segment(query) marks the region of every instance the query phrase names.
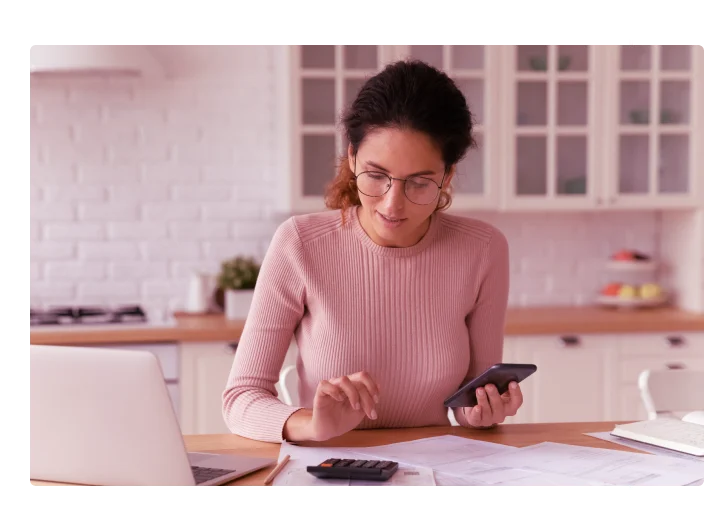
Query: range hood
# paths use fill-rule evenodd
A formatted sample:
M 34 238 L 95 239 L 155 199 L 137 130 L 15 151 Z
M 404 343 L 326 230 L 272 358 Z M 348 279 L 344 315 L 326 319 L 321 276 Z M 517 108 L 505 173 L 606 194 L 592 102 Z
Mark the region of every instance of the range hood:
M 122 45 L 35 45 L 30 50 L 30 74 L 100 74 L 138 76 L 150 77 L 164 75 L 164 69 L 147 46 Z

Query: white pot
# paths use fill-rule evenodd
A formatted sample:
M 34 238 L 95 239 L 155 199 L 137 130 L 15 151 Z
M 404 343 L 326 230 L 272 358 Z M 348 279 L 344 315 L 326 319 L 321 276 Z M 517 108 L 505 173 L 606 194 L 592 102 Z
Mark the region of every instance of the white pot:
M 254 290 L 229 290 L 225 290 L 225 317 L 229 320 L 235 320 L 246 319 L 252 302 L 253 294 Z

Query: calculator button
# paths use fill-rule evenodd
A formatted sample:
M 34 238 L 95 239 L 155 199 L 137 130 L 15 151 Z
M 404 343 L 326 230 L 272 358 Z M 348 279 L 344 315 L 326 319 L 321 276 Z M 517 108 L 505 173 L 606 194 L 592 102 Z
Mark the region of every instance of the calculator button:
M 379 461 L 372 460 L 365 463 L 362 467 L 367 468 L 374 468 Z
M 356 461 L 348 467 L 357 468 L 361 467 L 369 461 L 366 460 L 356 460 Z
M 344 459 L 334 464 L 334 467 L 346 467 L 353 463 L 355 461 L 352 459 Z
M 339 459 L 332 458 L 327 460 L 320 464 L 320 467 L 331 467 L 341 459 Z
M 395 463 L 391 461 L 383 461 L 377 466 L 375 466 L 379 469 L 383 469 L 382 470 L 392 466 Z

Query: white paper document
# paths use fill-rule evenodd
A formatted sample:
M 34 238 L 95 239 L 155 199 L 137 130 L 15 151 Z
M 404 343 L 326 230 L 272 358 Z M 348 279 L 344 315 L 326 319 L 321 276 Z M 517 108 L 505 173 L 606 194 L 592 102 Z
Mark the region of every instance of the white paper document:
M 457 478 L 465 480 L 468 484 L 457 484 L 461 486 L 472 486 L 510 488 L 594 488 L 613 487 L 602 482 L 558 473 L 547 473 L 540 471 L 488 464 L 482 461 L 466 461 L 456 466 L 456 468 L 436 475 L 436 480 L 440 485 L 448 479 Z
M 673 456 L 666 457 L 548 442 L 522 448 L 446 435 L 413 441 L 366 448 L 318 448 L 297 446 L 283 442 L 278 460 L 290 454 L 291 460 L 274 481 L 273 485 L 392 486 L 398 485 L 485 486 L 506 486 L 527 485 L 548 486 L 639 485 L 698 485 L 704 477 L 704 462 Z M 340 458 L 374 460 L 384 459 L 399 462 L 399 469 L 389 481 L 370 481 L 331 479 L 319 479 L 307 473 L 306 466 L 319 464 L 329 458 Z M 595 438 L 601 433 L 592 433 Z
M 419 440 L 366 448 L 354 448 L 355 458 L 376 459 L 386 459 L 419 466 L 430 467 L 439 473 L 454 468 L 457 464 L 499 453 L 512 452 L 518 448 L 495 443 L 473 440 L 452 435 L 443 435 L 445 436 L 432 437 Z
M 634 448 L 648 453 L 682 459 L 697 461 L 704 464 L 704 457 L 697 456 L 672 450 L 633 440 L 617 437 L 610 434 L 610 432 L 596 432 L 594 433 L 584 433 L 585 435 L 590 436 L 604 440 L 621 445 Z
M 613 485 L 687 485 L 704 477 L 704 466 L 697 462 L 614 450 L 585 447 L 549 442 L 544 442 L 539 444 L 522 448 L 508 453 L 501 453 L 483 458 L 482 462 L 489 465 L 525 469 L 580 478 Z
M 272 485 L 298 486 L 435 486 L 434 474 L 431 468 L 421 467 L 400 463 L 398 469 L 388 481 L 367 481 L 343 479 L 320 479 L 310 474 L 306 470 L 307 466 L 317 465 L 329 458 L 348 459 L 360 458 L 357 454 L 349 448 L 317 448 L 296 446 L 285 442 L 281 445 L 279 460 L 289 454 L 290 459 L 286 466 L 274 480 Z
M 483 463 L 485 458 L 491 455 L 519 451 L 519 448 L 490 442 L 479 441 L 451 435 L 446 435 L 418 440 L 355 450 L 355 456 L 367 459 L 387 459 L 431 467 L 435 472 L 436 485 L 449 486 L 525 485 L 602 485 L 603 483 L 588 479 L 558 474 L 549 474 L 538 471 L 496 466 Z
M 600 482 L 568 475 L 552 473 L 546 473 L 539 471 L 488 464 L 482 461 L 465 461 L 436 475 L 436 482 L 440 485 L 486 486 L 541 485 L 567 486 L 572 485 L 582 486 L 593 485 L 604 485 Z

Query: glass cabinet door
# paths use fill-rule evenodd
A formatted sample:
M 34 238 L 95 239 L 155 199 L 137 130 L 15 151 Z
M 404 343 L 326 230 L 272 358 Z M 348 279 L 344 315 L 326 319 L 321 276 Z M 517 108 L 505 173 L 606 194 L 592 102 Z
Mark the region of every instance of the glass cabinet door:
M 509 210 L 680 207 L 700 205 L 704 179 L 701 175 L 704 126 L 704 49 L 700 46 L 591 46 L 569 45 L 483 46 L 430 45 L 388 46 L 291 46 L 291 146 L 290 212 L 324 210 L 323 194 L 348 146 L 339 123 L 342 112 L 352 101 L 365 81 L 390 61 L 409 57 L 423 60 L 445 71 L 464 93 L 475 119 L 475 135 L 479 148 L 471 150 L 458 165 L 453 185 L 453 210 Z
M 474 119 L 474 132 L 477 148 L 471 149 L 458 165 L 452 186 L 453 194 L 452 210 L 494 209 L 498 200 L 498 185 L 500 176 L 490 153 L 494 144 L 492 134 L 499 129 L 498 117 L 495 112 L 498 104 L 496 80 L 498 47 L 475 45 L 412 45 L 398 47 L 397 59 L 408 58 L 422 60 L 444 71 L 457 85 L 464 95 Z
M 564 207 L 567 202 L 572 206 L 592 207 L 597 196 L 594 146 L 595 130 L 594 93 L 595 55 L 593 46 L 554 46 L 526 45 L 508 47 L 503 58 L 505 84 L 508 96 L 504 118 L 507 183 L 506 196 L 506 208 L 535 208 Z
M 613 173 L 610 189 L 610 202 L 622 205 L 673 205 L 694 200 L 693 176 L 694 172 L 693 124 L 695 120 L 692 111 L 695 106 L 695 64 L 702 59 L 694 54 L 703 52 L 701 47 L 681 45 L 632 45 L 613 47 L 611 66 L 615 72 L 616 90 L 612 115 L 615 137 L 612 163 Z
M 292 207 L 295 212 L 319 211 L 324 209 L 323 197 L 327 186 L 335 176 L 340 157 L 346 152 L 347 146 L 339 120 L 344 110 L 354 99 L 366 79 L 376 73 L 382 64 L 384 53 L 381 46 L 367 45 L 307 45 L 292 47 L 291 63 L 294 77 L 292 158 L 293 164 Z

